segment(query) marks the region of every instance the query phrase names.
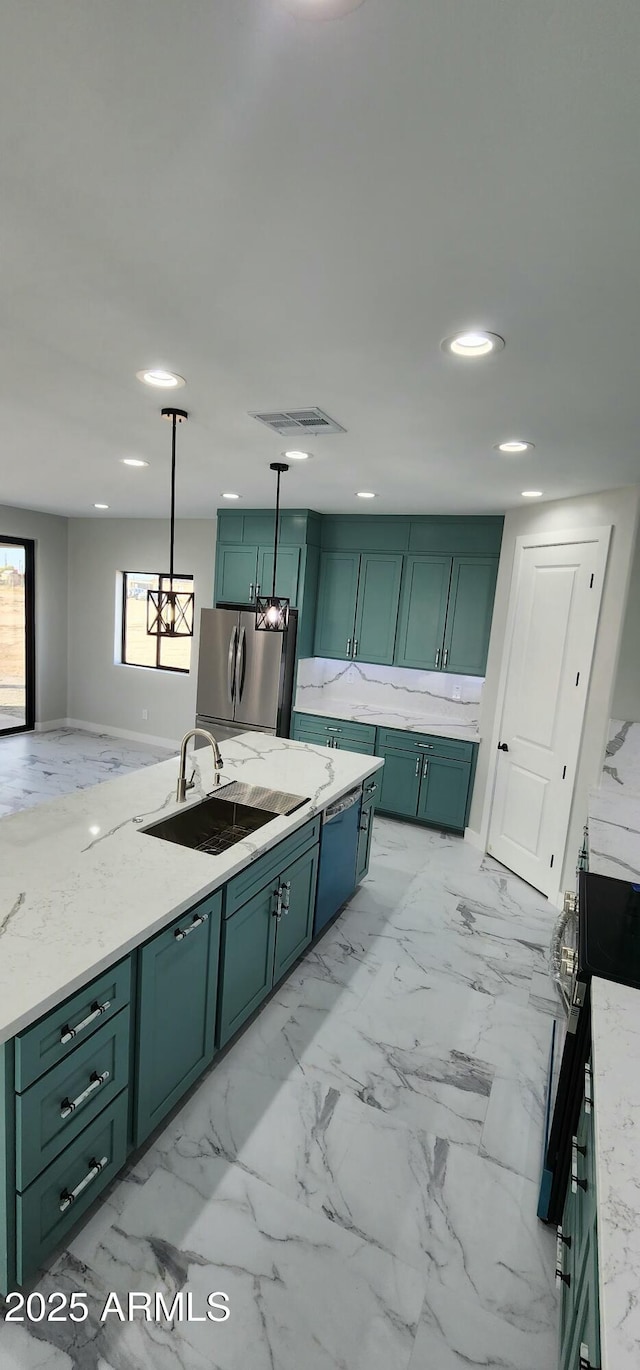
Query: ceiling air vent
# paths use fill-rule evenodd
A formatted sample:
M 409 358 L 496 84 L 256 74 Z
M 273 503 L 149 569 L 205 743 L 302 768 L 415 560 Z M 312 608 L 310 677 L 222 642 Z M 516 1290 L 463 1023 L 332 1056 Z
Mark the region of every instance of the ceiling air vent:
M 269 427 L 281 437 L 295 436 L 301 433 L 306 433 L 315 436 L 325 434 L 346 432 L 346 430 L 316 406 L 288 411 L 252 412 L 251 416 Z

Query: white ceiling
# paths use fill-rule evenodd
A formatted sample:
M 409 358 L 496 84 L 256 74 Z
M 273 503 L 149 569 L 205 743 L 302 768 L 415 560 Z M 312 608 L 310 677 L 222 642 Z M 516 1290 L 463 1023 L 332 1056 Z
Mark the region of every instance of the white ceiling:
M 331 511 L 500 511 L 521 503 L 520 492 L 533 486 L 551 498 L 638 482 L 640 263 L 639 259 L 640 6 L 633 0 L 373 0 L 331 23 L 297 19 L 275 0 L 2 0 L 0 57 L 0 502 L 65 513 L 92 514 L 94 500 L 108 501 L 111 515 L 164 515 L 168 506 L 169 430 L 157 417 L 167 393 L 149 392 L 134 376 L 145 365 L 177 369 L 189 382 L 175 397 L 193 416 L 179 436 L 178 515 L 212 516 L 226 489 L 240 490 L 247 508 L 273 502 L 270 466 L 285 445 L 247 415 L 249 410 L 319 405 L 349 431 L 309 442 L 315 460 L 292 467 L 283 491 L 287 505 Z M 507 348 L 488 362 L 457 362 L 440 352 L 440 339 L 471 324 L 503 334 Z M 492 445 L 511 436 L 533 439 L 537 449 L 523 458 L 499 457 Z M 147 457 L 148 471 L 129 470 L 118 461 L 127 454 Z M 380 493 L 374 505 L 354 498 L 361 487 Z

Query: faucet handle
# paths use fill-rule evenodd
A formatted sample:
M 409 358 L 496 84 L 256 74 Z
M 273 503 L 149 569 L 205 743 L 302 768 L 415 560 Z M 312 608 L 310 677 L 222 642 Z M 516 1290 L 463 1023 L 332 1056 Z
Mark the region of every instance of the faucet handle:
M 195 787 L 196 768 L 194 767 L 192 771 L 190 779 L 186 783 L 186 789 L 191 789 Z

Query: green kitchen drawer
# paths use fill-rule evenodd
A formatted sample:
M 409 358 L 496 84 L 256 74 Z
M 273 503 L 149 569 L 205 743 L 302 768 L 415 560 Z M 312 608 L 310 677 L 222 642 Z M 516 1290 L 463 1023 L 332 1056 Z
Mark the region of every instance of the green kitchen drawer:
M 127 1144 L 128 1093 L 126 1089 L 48 1167 L 16 1200 L 17 1282 L 22 1284 L 31 1277 L 60 1244 L 80 1217 L 123 1167 L 126 1159 Z
M 379 728 L 377 745 L 380 755 L 385 748 L 402 748 L 414 752 L 419 751 L 428 757 L 430 753 L 450 759 L 472 762 L 476 743 L 434 735 L 416 733 L 402 730 Z
M 294 726 L 302 731 L 313 731 L 325 735 L 337 737 L 374 745 L 376 738 L 376 726 L 369 724 L 361 723 L 357 721 L 318 715 L 295 713 L 294 718 Z
M 20 1093 L 70 1053 L 131 1000 L 131 959 L 126 958 L 74 994 L 36 1023 L 17 1036 L 15 1044 L 15 1088 Z
M 225 889 L 225 904 L 224 915 L 227 919 L 239 908 L 257 893 L 309 847 L 318 842 L 322 818 L 318 815 L 276 846 L 254 861 L 244 870 L 230 880 Z
M 22 1192 L 88 1124 L 127 1086 L 129 1073 L 129 1034 L 130 1012 L 128 1005 L 67 1057 L 16 1098 L 16 1187 Z

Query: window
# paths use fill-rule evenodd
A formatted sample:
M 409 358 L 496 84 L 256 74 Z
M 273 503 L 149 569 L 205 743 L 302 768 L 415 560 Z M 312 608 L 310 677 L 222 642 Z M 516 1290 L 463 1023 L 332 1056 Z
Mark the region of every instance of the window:
M 168 590 L 170 582 L 168 574 L 125 572 L 123 577 L 122 640 L 122 663 L 159 669 L 187 673 L 190 668 L 192 638 L 188 637 L 171 637 L 151 636 L 147 634 L 147 590 Z M 179 591 L 193 592 L 193 576 L 174 576 L 174 588 Z

